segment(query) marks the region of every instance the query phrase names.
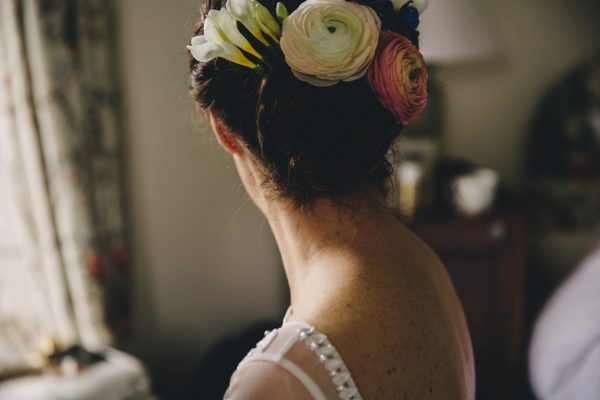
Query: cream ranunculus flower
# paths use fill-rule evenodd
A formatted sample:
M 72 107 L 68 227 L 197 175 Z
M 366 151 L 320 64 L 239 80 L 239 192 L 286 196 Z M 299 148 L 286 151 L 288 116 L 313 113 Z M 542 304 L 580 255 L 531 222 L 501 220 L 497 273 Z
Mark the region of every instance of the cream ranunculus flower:
M 353 81 L 365 75 L 376 51 L 381 23 L 376 13 L 372 8 L 344 0 L 306 0 L 284 20 L 280 45 L 287 63 L 296 77 L 301 80 L 316 86 L 330 86 L 342 81 Z

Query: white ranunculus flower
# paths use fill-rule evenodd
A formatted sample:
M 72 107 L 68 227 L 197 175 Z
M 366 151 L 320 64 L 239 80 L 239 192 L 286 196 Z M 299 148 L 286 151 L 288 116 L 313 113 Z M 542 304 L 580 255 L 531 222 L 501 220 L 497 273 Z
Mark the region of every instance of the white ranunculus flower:
M 377 46 L 381 23 L 373 8 L 342 0 L 307 0 L 286 18 L 283 24 L 282 35 L 280 45 L 287 63 L 297 78 L 316 86 L 331 86 L 340 81 L 351 81 L 364 76 L 374 56 Z
M 415 8 L 416 8 L 420 15 L 422 15 L 425 10 L 428 6 L 429 2 L 428 0 L 413 0 L 413 4 Z M 411 0 L 391 0 L 393 4 L 394 11 L 397 11 L 401 9 L 404 5 L 410 1 Z

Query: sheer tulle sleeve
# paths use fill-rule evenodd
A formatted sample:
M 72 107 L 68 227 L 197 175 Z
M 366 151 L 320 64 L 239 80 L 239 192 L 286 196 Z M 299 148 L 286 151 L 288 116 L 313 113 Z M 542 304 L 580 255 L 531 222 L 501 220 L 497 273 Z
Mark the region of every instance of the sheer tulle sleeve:
M 289 322 L 280 328 L 268 333 L 246 357 L 240 364 L 230 380 L 230 385 L 225 395 L 226 400 L 267 400 L 271 399 L 310 400 L 348 399 L 362 400 L 355 388 L 347 385 L 352 381 L 341 360 L 334 357 L 326 358 L 328 362 L 320 361 L 318 355 L 306 340 L 311 339 L 309 334 L 303 331 L 315 331 L 303 323 Z M 331 356 L 336 353 L 332 345 L 331 352 L 326 352 Z M 324 335 L 318 334 L 322 339 L 326 340 Z
M 291 373 L 279 365 L 274 363 L 262 361 L 255 361 L 241 366 L 234 374 L 231 379 L 229 388 L 224 398 L 226 400 L 277 400 L 284 399 L 297 400 L 314 399 L 308 391 L 300 381 Z

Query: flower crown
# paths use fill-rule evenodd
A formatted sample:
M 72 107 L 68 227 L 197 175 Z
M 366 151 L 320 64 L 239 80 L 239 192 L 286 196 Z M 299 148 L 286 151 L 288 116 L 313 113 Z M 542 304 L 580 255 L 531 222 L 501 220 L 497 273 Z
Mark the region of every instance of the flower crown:
M 419 18 L 428 4 L 428 0 L 359 0 L 355 2 L 343 0 L 305 0 L 290 15 L 282 2 L 276 3 L 275 16 L 262 4 L 256 0 L 228 0 L 225 8 L 210 11 L 204 21 L 204 34 L 193 37 L 188 48 L 194 58 L 200 62 L 207 62 L 218 57 L 252 69 L 261 74 L 266 74 L 281 55 L 296 78 L 314 86 L 325 87 L 334 85 L 341 81 L 350 82 L 365 76 L 372 90 L 383 106 L 392 113 L 399 124 L 407 124 L 415 120 L 423 110 L 427 102 L 427 73 L 422 55 L 417 48 Z

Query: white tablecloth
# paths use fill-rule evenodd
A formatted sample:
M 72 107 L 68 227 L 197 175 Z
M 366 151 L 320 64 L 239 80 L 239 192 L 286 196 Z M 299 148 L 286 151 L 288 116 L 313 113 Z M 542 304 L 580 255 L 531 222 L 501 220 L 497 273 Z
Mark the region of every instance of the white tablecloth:
M 143 366 L 136 358 L 114 349 L 109 349 L 106 354 L 107 361 L 94 364 L 72 378 L 64 378 L 49 374 L 19 378 L 0 383 L 0 400 L 142 400 L 151 399 L 149 380 Z

